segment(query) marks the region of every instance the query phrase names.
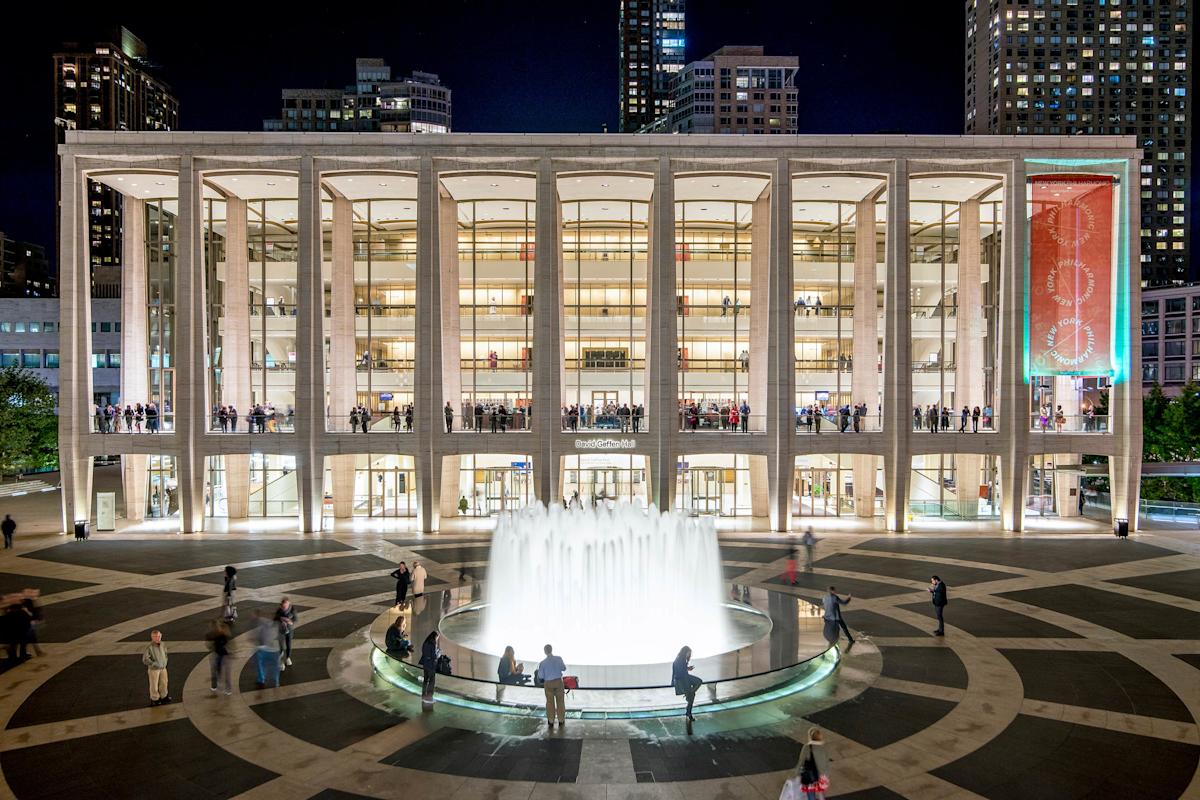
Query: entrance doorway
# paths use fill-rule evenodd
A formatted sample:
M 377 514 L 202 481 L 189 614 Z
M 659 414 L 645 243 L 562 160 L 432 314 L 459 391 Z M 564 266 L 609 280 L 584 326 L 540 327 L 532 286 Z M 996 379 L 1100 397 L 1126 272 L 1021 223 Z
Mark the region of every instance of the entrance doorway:
M 717 515 L 727 513 L 723 507 L 723 501 L 725 493 L 725 469 L 698 468 L 690 471 L 691 497 L 690 510 L 696 513 Z
M 408 517 L 416 515 L 415 474 L 412 470 L 397 468 L 372 470 L 370 495 L 369 516 L 396 517 Z
M 802 517 L 815 517 L 838 516 L 840 511 L 840 496 L 838 478 L 839 470 L 823 468 L 798 468 L 796 472 L 796 482 L 795 493 L 798 498 L 797 514 Z

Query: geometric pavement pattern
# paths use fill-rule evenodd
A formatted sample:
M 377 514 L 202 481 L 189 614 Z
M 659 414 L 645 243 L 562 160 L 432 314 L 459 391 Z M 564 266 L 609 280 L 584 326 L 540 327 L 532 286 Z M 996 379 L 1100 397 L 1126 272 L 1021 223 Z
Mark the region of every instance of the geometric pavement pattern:
M 369 669 L 367 628 L 393 601 L 392 564 L 420 559 L 429 570 L 429 603 L 446 587 L 484 575 L 488 534 L 380 538 L 378 534 L 340 533 L 317 537 L 271 534 L 194 537 L 104 534 L 82 544 L 51 536 L 22 538 L 0 557 L 0 588 L 42 588 L 44 655 L 0 673 L 0 762 L 4 793 L 23 798 L 137 797 L 356 798 L 776 798 L 811 724 L 824 727 L 833 764 L 831 796 L 850 798 L 971 798 L 1200 797 L 1200 542 L 1146 533 L 1133 542 L 1098 536 L 821 535 L 816 563 L 792 587 L 781 579 L 790 537 L 761 534 L 721 534 L 725 576 L 730 581 L 818 598 L 831 583 L 855 596 L 845 615 L 858 640 L 833 677 L 809 693 L 751 707 L 701 715 L 689 732 L 683 719 L 575 721 L 554 732 L 535 719 L 483 713 L 441 704 L 424 713 L 418 699 L 380 682 Z M 254 608 L 272 609 L 285 594 L 300 611 L 292 662 L 278 688 L 256 689 L 245 623 Z M 235 630 L 234 695 L 211 695 L 204 631 L 220 605 L 220 572 L 227 562 L 239 567 L 239 628 Z M 150 708 L 140 652 L 152 628 L 165 632 L 173 705 Z M 950 587 L 945 638 L 935 637 L 926 581 L 936 571 Z

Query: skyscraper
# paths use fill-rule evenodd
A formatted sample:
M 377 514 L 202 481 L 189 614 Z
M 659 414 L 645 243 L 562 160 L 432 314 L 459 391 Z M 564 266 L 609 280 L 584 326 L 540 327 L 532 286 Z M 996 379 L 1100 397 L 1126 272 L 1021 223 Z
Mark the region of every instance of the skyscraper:
M 1192 122 L 1190 67 L 1192 5 L 1184 0 L 1143 0 L 1139 3 L 1117 0 L 966 0 L 966 84 L 965 131 L 969 134 L 1136 135 L 1144 153 L 1138 177 L 1141 189 L 1141 273 L 1144 286 L 1163 285 L 1187 280 L 1190 257 Z
M 670 93 L 672 79 L 685 63 L 685 0 L 621 0 L 619 19 L 620 59 L 620 128 L 622 132 L 634 132 L 665 114 L 671 108 Z
M 393 78 L 390 66 L 378 58 L 357 58 L 355 84 L 341 89 L 282 89 L 282 108 L 279 118 L 264 119 L 263 128 L 268 131 L 372 131 L 395 132 L 451 132 L 451 89 L 441 84 L 438 74 L 415 70 L 409 77 Z
M 56 145 L 63 143 L 67 130 L 153 131 L 177 129 L 179 104 L 168 85 L 153 74 L 146 44 L 126 28 L 118 26 L 100 31 L 90 39 L 64 42 L 61 50 L 53 55 Z M 114 297 L 120 290 L 121 238 L 121 206 L 118 193 L 98 182 L 88 181 L 88 198 L 91 223 L 89 248 L 93 296 Z M 58 189 L 56 156 L 56 199 Z

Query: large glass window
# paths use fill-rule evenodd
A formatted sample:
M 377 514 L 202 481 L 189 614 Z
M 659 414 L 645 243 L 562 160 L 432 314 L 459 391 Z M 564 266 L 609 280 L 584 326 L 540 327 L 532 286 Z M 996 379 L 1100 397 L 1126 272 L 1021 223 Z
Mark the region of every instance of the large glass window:
M 680 456 L 677 463 L 676 509 L 690 513 L 720 516 L 764 516 L 766 512 L 765 457 L 739 454 L 690 454 Z M 755 466 L 761 469 L 761 475 L 751 475 Z
M 148 342 L 149 396 L 145 401 L 154 405 L 158 413 L 157 427 L 161 430 L 173 430 L 174 384 L 175 288 L 176 270 L 176 217 L 177 203 L 173 200 L 158 200 L 145 202 L 145 230 L 148 318 Z M 140 402 L 141 398 L 126 398 L 131 402 Z
M 649 504 L 646 476 L 646 457 L 626 454 L 584 454 L 564 456 L 563 502 L 588 507 L 594 504 L 612 506 L 619 502 L 631 503 L 644 508 Z
M 997 480 L 997 457 L 974 454 L 939 454 L 913 456 L 909 495 L 909 511 L 915 516 L 937 516 L 961 519 L 998 516 L 1000 507 Z
M 490 454 L 465 454 L 459 458 L 460 478 L 458 489 L 460 500 L 466 500 L 468 516 L 486 516 L 522 508 L 535 502 L 532 471 L 532 458 L 528 455 Z

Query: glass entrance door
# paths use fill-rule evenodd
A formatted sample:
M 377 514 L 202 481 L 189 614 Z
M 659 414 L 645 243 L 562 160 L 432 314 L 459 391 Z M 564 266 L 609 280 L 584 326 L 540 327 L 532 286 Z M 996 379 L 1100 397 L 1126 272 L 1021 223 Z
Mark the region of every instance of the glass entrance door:
M 726 512 L 723 507 L 724 489 L 724 470 L 701 468 L 690 470 L 691 480 L 691 509 L 694 513 L 719 515 Z
M 397 468 L 372 471 L 372 478 L 370 502 L 370 516 L 400 517 L 416 516 L 415 477 L 413 471 Z
M 818 468 L 797 469 L 797 495 L 799 499 L 797 513 L 801 516 L 837 516 L 839 508 L 837 476 L 837 470 Z

